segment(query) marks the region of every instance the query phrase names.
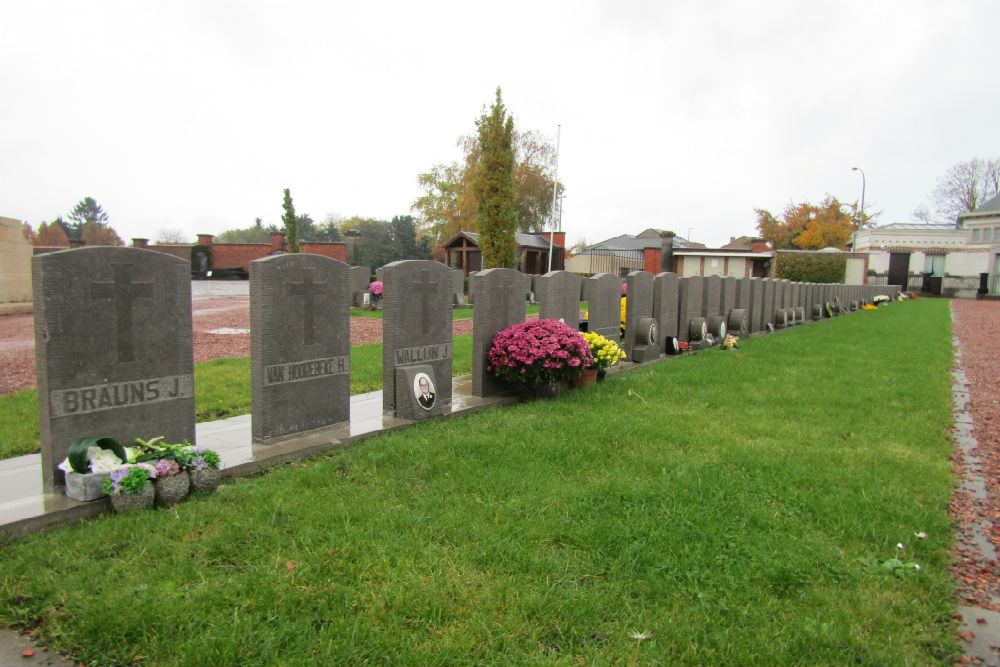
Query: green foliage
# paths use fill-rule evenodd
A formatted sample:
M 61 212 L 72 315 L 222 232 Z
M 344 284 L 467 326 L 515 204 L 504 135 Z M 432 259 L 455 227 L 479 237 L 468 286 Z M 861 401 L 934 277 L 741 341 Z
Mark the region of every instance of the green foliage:
M 149 472 L 143 468 L 133 467 L 119 480 L 114 480 L 109 477 L 103 480 L 102 485 L 102 491 L 109 495 L 115 493 L 123 495 L 141 493 L 150 479 Z
M 774 260 L 774 274 L 775 278 L 788 279 L 793 281 L 823 283 L 842 283 L 845 276 L 847 258 L 841 253 L 810 253 L 776 252 Z
M 300 253 L 298 231 L 298 219 L 295 213 L 294 207 L 289 189 L 285 187 L 282 207 L 284 211 L 282 218 L 285 230 L 288 251 L 292 253 Z
M 482 253 L 483 268 L 515 268 L 517 264 L 516 244 L 517 216 L 514 206 L 514 183 L 513 178 L 514 152 L 512 144 L 513 118 L 508 116 L 501 98 L 501 90 L 499 86 L 496 90 L 496 99 L 489 113 L 484 113 L 477 122 L 480 157 L 476 169 L 473 187 L 477 203 L 477 226 L 479 230 L 479 246 Z
M 807 202 L 788 206 L 779 219 L 765 209 L 756 209 L 758 229 L 762 237 L 776 249 L 795 249 L 818 250 L 828 247 L 845 248 L 853 233 L 863 227 L 870 227 L 874 216 L 869 216 L 861 211 L 857 203 L 843 204 L 834 197 L 828 196 L 818 206 Z
M 87 664 L 231 665 L 235 664 L 634 665 L 951 665 L 960 654 L 954 631 L 954 587 L 949 574 L 951 470 L 950 321 L 947 301 L 927 299 L 748 339 L 739 353 L 708 351 L 610 376 L 606 382 L 542 403 L 517 405 L 413 425 L 299 464 L 228 482 L 216 493 L 164 510 L 103 518 L 16 540 L 2 548 L 0 622 L 32 628 L 39 642 Z M 900 578 L 865 566 L 871 558 L 887 559 L 898 540 L 919 530 L 928 533 L 904 558 L 923 567 Z M 879 392 L 879 405 L 857 398 Z

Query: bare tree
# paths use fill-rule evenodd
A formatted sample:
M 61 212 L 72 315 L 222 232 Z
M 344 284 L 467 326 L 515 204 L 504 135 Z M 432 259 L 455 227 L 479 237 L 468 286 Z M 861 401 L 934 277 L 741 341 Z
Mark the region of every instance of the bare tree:
M 1000 158 L 990 160 L 979 158 L 969 160 L 955 164 L 938 181 L 931 195 L 935 216 L 940 220 L 952 221 L 960 214 L 973 211 L 990 199 L 1000 194 Z M 931 218 L 926 207 L 921 207 L 914 211 L 914 217 L 926 221 Z
M 182 244 L 186 242 L 184 232 L 178 229 L 162 229 L 158 230 L 156 242 L 158 243 L 171 244 Z

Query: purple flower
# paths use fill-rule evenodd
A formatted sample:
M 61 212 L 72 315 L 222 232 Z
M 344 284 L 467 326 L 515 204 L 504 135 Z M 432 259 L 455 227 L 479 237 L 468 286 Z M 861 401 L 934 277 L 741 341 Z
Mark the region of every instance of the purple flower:
M 162 459 L 157 461 L 155 468 L 156 476 L 160 478 L 170 477 L 179 474 L 180 470 L 179 465 L 175 461 L 167 459 Z

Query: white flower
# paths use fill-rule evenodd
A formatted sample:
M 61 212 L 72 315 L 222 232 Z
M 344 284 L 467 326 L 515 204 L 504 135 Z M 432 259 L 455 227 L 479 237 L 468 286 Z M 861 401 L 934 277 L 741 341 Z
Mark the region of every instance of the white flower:
M 918 571 L 922 570 L 921 566 L 918 564 L 914 564 L 914 568 L 917 572 Z
M 67 458 L 66 457 L 57 467 L 66 473 L 72 472 L 73 470 Z
M 643 632 L 638 632 L 631 635 L 631 638 L 638 641 L 644 641 L 650 638 L 651 634 Z
M 925 539 L 927 536 L 927 534 L 923 532 L 913 534 L 919 539 Z
M 90 463 L 91 472 L 107 472 L 115 470 L 121 467 L 124 462 L 112 451 L 101 448 L 97 446 L 93 446 L 88 449 L 88 459 Z
M 902 543 L 897 543 L 896 547 L 899 551 L 900 550 L 904 549 L 904 544 Z

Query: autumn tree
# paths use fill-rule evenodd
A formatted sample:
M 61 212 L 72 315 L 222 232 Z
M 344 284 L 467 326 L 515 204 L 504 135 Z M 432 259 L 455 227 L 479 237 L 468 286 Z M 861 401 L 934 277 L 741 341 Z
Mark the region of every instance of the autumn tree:
M 435 244 L 461 231 L 477 231 L 478 204 L 472 186 L 480 156 L 479 139 L 477 135 L 462 135 L 457 143 L 463 154 L 461 162 L 435 165 L 428 171 L 418 175 L 417 181 L 424 194 L 415 201 L 411 208 L 421 219 L 421 231 L 430 236 Z M 519 131 L 515 129 L 512 135 L 514 151 L 513 179 L 514 183 L 514 208 L 518 215 L 518 232 L 538 232 L 545 228 L 552 207 L 553 185 L 552 173 L 555 159 L 555 146 L 536 131 Z M 560 183 L 558 190 L 562 192 L 564 187 Z
M 477 123 L 480 156 L 478 161 L 472 186 L 477 204 L 477 226 L 479 230 L 479 247 L 482 254 L 483 268 L 514 268 L 517 264 L 516 250 L 517 214 L 515 206 L 513 171 L 514 164 L 513 131 L 513 118 L 508 115 L 501 98 L 501 90 L 499 86 L 496 90 L 496 99 L 488 114 L 484 112 Z
M 287 243 L 289 252 L 295 253 L 299 253 L 300 249 L 298 239 L 298 223 L 289 189 L 285 187 L 284 191 L 283 206 L 284 213 L 282 217 L 282 221 L 284 225 Z
M 49 246 L 70 247 L 70 242 L 68 236 L 65 231 L 66 226 L 60 216 L 50 223 L 43 222 L 39 225 L 35 239 L 34 244 L 38 246 Z
M 933 214 L 925 205 L 918 208 L 913 213 L 915 218 L 928 222 L 935 220 L 952 222 L 961 214 L 973 211 L 990 199 L 1000 194 L 1000 158 L 990 160 L 977 158 L 954 164 L 937 182 L 930 196 L 934 206 Z
M 62 224 L 64 230 L 71 241 L 81 241 L 87 245 L 102 245 L 119 246 L 123 245 L 123 241 L 109 224 L 108 215 L 98 203 L 93 198 L 89 196 L 78 202 L 69 215 L 69 221 Z M 61 222 L 61 218 L 57 219 Z
M 828 247 L 845 248 L 853 233 L 863 227 L 871 227 L 872 218 L 860 211 L 857 203 L 843 204 L 834 197 L 828 196 L 818 205 L 807 203 L 789 204 L 779 219 L 765 209 L 756 209 L 758 233 L 776 249 L 795 249 L 816 250 Z

